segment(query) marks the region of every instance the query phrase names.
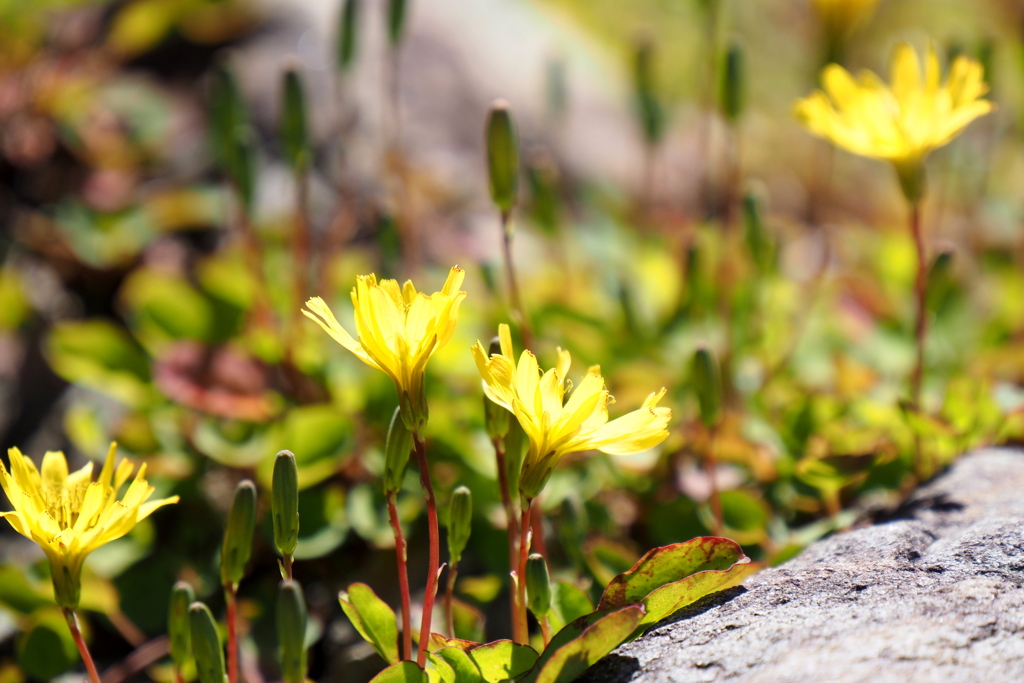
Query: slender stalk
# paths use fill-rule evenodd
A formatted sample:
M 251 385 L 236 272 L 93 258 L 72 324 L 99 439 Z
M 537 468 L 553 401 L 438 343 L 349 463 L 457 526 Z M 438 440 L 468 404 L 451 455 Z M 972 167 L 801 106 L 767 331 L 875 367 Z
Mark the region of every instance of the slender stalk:
M 79 628 L 77 616 L 73 610 L 64 607 L 63 612 L 73 638 L 88 672 L 89 679 L 91 683 L 100 683 L 100 678 L 97 669 Z
M 418 433 L 414 433 L 415 452 L 420 471 L 420 479 L 423 490 L 427 508 L 429 543 L 428 575 L 423 604 L 417 662 L 422 668 L 425 664 L 430 637 L 434 602 L 436 597 L 439 562 L 439 538 L 436 503 L 430 475 L 425 442 Z
M 924 368 L 924 359 L 925 341 L 927 333 L 927 314 L 926 305 L 927 283 L 927 259 L 921 226 L 921 209 L 919 200 L 911 206 L 910 221 L 910 227 L 915 245 L 917 257 L 917 271 L 915 281 L 915 289 L 917 310 L 915 327 L 916 351 L 916 362 L 911 378 L 912 403 L 915 409 L 920 409 L 921 391 Z
M 449 565 L 445 598 L 446 623 L 448 632 L 450 638 L 456 638 L 455 633 L 453 603 L 454 590 L 458 569 L 458 562 Z
M 515 642 L 526 645 L 529 639 L 527 616 L 526 573 L 530 546 L 531 516 L 532 500 L 527 502 L 523 507 L 520 528 L 519 561 L 517 572 L 517 610 L 514 616 L 514 638 Z
M 229 683 L 238 683 L 239 658 L 237 619 L 237 590 L 233 585 L 227 584 L 225 588 L 227 631 L 228 679 Z
M 544 645 L 546 648 L 551 639 L 551 630 L 548 617 L 546 615 L 543 617 L 538 619 L 542 635 Z
M 395 539 L 395 548 L 401 597 L 403 659 L 411 661 L 413 657 L 412 651 L 411 626 L 410 594 L 407 565 L 407 545 L 405 541 L 398 516 L 395 492 L 388 492 L 387 500 L 390 522 Z
M 514 262 L 512 254 L 512 244 L 513 236 L 510 223 L 511 219 L 510 212 L 503 211 L 501 215 L 501 221 L 503 236 L 503 252 L 509 291 L 513 310 L 519 322 L 525 349 L 533 348 L 533 337 L 531 327 L 523 306 Z
M 708 448 L 705 459 L 705 470 L 710 484 L 710 503 L 714 519 L 714 526 L 712 533 L 719 536 L 724 533 L 724 521 L 717 481 L 717 461 L 716 446 L 718 426 L 711 429 Z
M 495 451 L 500 493 L 507 520 L 507 533 L 509 553 L 509 565 L 510 573 L 516 571 L 518 550 L 518 516 L 510 489 L 507 473 L 506 455 L 503 437 L 496 437 L 491 440 Z M 513 633 L 516 632 L 517 592 L 513 589 L 509 591 Z
M 285 578 L 289 580 L 293 579 L 293 569 L 294 557 L 290 554 L 288 554 L 283 557 L 283 564 L 285 572 Z

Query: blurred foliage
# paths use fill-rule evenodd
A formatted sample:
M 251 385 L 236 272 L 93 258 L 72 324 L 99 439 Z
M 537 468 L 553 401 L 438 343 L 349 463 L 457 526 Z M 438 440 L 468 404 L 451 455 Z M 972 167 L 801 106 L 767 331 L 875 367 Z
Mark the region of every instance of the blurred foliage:
M 181 578 L 220 614 L 218 549 L 235 485 L 245 476 L 258 483 L 260 502 L 252 563 L 239 594 L 246 658 L 276 677 L 274 606 L 279 573 L 268 504 L 275 453 L 286 448 L 296 454 L 301 522 L 294 569 L 309 602 L 310 677 L 322 681 L 366 681 L 396 658 L 389 637 L 358 638 L 370 620 L 399 603 L 384 489 L 384 440 L 396 401 L 388 379 L 361 364 L 297 314 L 296 300 L 321 295 L 349 325 L 348 291 L 358 273 L 417 279 L 428 291 L 457 260 L 468 272 L 459 328 L 428 369 L 429 449 L 443 526 L 451 492 L 461 484 L 473 490 L 472 535 L 458 567 L 456 635 L 474 641 L 507 637 L 509 579 L 504 511 L 470 345 L 510 319 L 498 256 L 464 248 L 451 231 L 410 228 L 441 214 L 454 226 L 465 220 L 464 189 L 441 185 L 411 158 L 397 164 L 413 203 L 400 210 L 391 169 L 362 177 L 333 163 L 354 135 L 305 127 L 295 118 L 326 104 L 290 74 L 284 115 L 255 116 L 252 82 L 227 80 L 238 65 L 224 50 L 251 36 L 267 17 L 244 0 L 0 0 L 0 267 L 0 379 L 7 444 L 34 453 L 61 446 L 77 460 L 100 459 L 113 438 L 132 459 L 146 463 L 158 496 L 181 495 L 181 503 L 93 554 L 86 565 L 83 605 L 87 637 L 103 669 L 165 633 L 169 590 Z M 928 31 L 937 44 L 987 56 L 999 112 L 931 160 L 932 200 L 924 212 L 935 262 L 928 297 L 931 320 L 922 410 L 911 410 L 905 399 L 913 358 L 913 244 L 888 195 L 867 199 L 880 185 L 856 163 L 808 142 L 799 155 L 765 135 L 764 111 L 779 113 L 808 88 L 820 62 L 821 37 L 806 3 L 644 2 L 544 0 L 543 11 L 566 13 L 605 43 L 620 72 L 622 103 L 653 156 L 677 145 L 696 101 L 701 119 L 713 120 L 720 65 L 747 69 L 724 104 L 744 154 L 779 163 L 778 174 L 722 180 L 712 171 L 697 201 L 646 187 L 615 187 L 575 173 L 549 135 L 527 125 L 518 131 L 525 170 L 515 212 L 522 292 L 542 366 L 552 366 L 558 345 L 580 360 L 571 377 L 599 363 L 621 413 L 639 406 L 650 390 L 665 384 L 674 414 L 671 439 L 649 453 L 619 458 L 594 453 L 566 458 L 539 499 L 551 578 L 550 624 L 556 631 L 593 610 L 606 583 L 633 567 L 647 549 L 710 534 L 715 525 L 710 492 L 718 489 L 724 529 L 755 560 L 778 564 L 820 537 L 895 504 L 914 483 L 917 447 L 929 477 L 971 447 L 1024 442 L 1024 234 L 1020 232 L 1021 9 L 1007 0 L 975 4 L 887 0 L 846 46 L 850 64 L 883 64 L 891 41 Z M 45 559 L 6 527 L 0 529 L 0 681 L 51 680 L 81 664 L 49 586 Z M 288 176 L 289 162 L 343 199 L 298 207 L 260 201 L 261 172 Z M 426 522 L 415 471 L 402 479 L 397 511 L 409 543 L 410 575 L 426 567 Z M 712 349 L 721 374 L 721 405 L 712 421 L 703 420 L 692 358 L 698 349 Z M 415 29 L 415 3 L 391 2 L 388 29 L 395 47 Z M 374 43 L 352 33 L 331 61 L 350 74 Z M 557 116 L 571 108 L 573 71 L 550 66 Z M 632 634 L 644 620 L 626 608 L 595 632 Z M 315 245 L 306 261 L 295 260 L 296 224 L 309 220 Z M 487 651 L 469 657 L 481 671 L 523 654 Z M 173 680 L 166 657 L 129 680 Z M 803 41 L 785 41 L 764 27 L 793 24 Z M 716 165 L 719 141 L 704 158 L 680 163 Z M 487 192 L 481 146 L 477 194 Z M 550 657 L 575 657 L 572 639 Z M 379 592 L 372 600 L 355 587 L 367 583 Z

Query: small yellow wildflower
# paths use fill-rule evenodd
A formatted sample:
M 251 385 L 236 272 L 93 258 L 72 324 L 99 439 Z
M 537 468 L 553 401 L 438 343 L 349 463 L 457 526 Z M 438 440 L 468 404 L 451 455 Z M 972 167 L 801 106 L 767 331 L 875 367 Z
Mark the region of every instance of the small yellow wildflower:
M 92 481 L 93 462 L 69 475 L 66 458 L 62 452 L 46 452 L 39 473 L 32 461 L 15 448 L 9 449 L 10 471 L 0 461 L 0 485 L 16 510 L 0 513 L 17 532 L 39 544 L 49 559 L 57 604 L 63 608 L 76 609 L 80 597 L 80 576 L 85 557 L 95 549 L 126 534 L 140 521 L 162 506 L 178 502 L 178 496 L 147 502 L 154 490 L 144 479 L 146 465 L 142 465 L 120 502 L 116 494 L 134 470 L 131 461 L 123 460 L 114 468 L 116 445 L 112 443 L 98 480 Z
M 656 406 L 665 394 L 665 388 L 649 395 L 641 408 L 609 422 L 607 405 L 612 400 L 598 367 L 591 368 L 565 402 L 565 395 L 569 390 L 565 382 L 571 359 L 568 352 L 559 349 L 557 366 L 541 374 L 536 357 L 528 350 L 524 350 L 517 365 L 513 360 L 513 351 L 509 327 L 501 324 L 499 331 L 501 353 L 489 356 L 479 341 L 472 351 L 483 380 L 485 393 L 494 402 L 515 414 L 529 440 L 529 447 L 523 463 L 520 485 L 521 495 L 530 501 L 540 492 L 558 461 L 567 454 L 593 449 L 616 455 L 634 454 L 652 448 L 668 438 L 667 426 L 672 414 L 669 408 Z
M 417 291 L 410 280 L 400 288 L 396 280 L 383 280 L 378 283 L 374 274 L 359 276 L 350 296 L 355 307 L 356 340 L 339 323 L 324 301 L 317 296 L 309 300 L 303 313 L 316 322 L 335 340 L 365 363 L 386 373 L 393 382 L 399 395 L 402 418 L 410 432 L 418 432 L 426 423 L 428 414 L 424 390 L 424 374 L 428 358 L 450 340 L 457 325 L 459 305 L 467 293 L 459 290 L 466 274 L 461 268 L 453 267 L 442 290 L 429 296 Z
M 879 4 L 879 0 L 812 0 L 812 5 L 819 16 L 825 31 L 830 40 L 840 40 L 847 34 L 865 22 L 873 15 Z
M 856 154 L 889 161 L 895 166 L 908 199 L 916 202 L 923 193 L 923 161 L 930 152 L 949 143 L 975 119 L 992 111 L 992 103 L 982 98 L 988 90 L 980 63 L 964 56 L 958 57 L 953 64 L 947 82 L 942 84 L 938 57 L 932 47 L 926 57 L 923 78 L 917 53 L 908 45 L 902 44 L 897 47 L 891 66 L 891 87 L 870 72 L 863 72 L 856 81 L 842 66 L 832 64 L 825 68 L 822 77 L 823 89 L 796 103 L 795 114 L 810 132 Z

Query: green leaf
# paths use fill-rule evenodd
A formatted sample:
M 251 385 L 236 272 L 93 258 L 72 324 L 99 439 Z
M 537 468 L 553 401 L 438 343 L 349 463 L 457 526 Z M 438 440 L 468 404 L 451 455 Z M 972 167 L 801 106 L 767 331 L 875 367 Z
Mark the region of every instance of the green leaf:
M 436 652 L 436 655 L 441 658 L 449 664 L 455 673 L 457 683 L 482 683 L 483 678 L 479 668 L 467 653 L 461 649 L 456 647 L 446 647 Z
M 379 655 L 391 665 L 399 661 L 398 634 L 395 612 L 365 584 L 355 583 L 350 586 L 347 593 L 343 592 L 339 594 L 339 601 L 343 610 L 363 638 L 372 645 Z
M 762 568 L 757 564 L 751 562 L 745 557 L 727 570 L 710 570 L 702 571 L 652 591 L 642 602 L 646 612 L 632 637 L 638 637 L 649 627 L 672 615 L 679 610 L 714 592 L 736 585 L 748 576 Z
M 562 631 L 553 638 L 533 669 L 521 683 L 570 683 L 597 661 L 609 653 L 630 637 L 644 616 L 644 609 L 638 604 L 600 616 L 578 633 L 572 626 L 562 630 L 571 632 L 574 637 L 560 637 Z
M 213 328 L 213 314 L 209 301 L 198 291 L 182 278 L 152 270 L 140 269 L 130 276 L 123 285 L 120 298 L 129 310 L 130 323 L 137 337 L 152 352 L 158 351 L 160 346 L 174 340 L 212 341 L 210 332 Z
M 538 654 L 529 646 L 514 643 L 509 640 L 500 640 L 473 648 L 467 654 L 480 670 L 482 680 L 486 683 L 497 683 L 520 676 L 530 670 L 538 660 Z
M 45 348 L 46 357 L 56 374 L 70 382 L 84 386 L 116 399 L 127 405 L 135 407 L 149 404 L 156 395 L 150 383 L 150 370 L 147 358 L 122 329 L 99 319 L 79 322 L 65 322 L 54 325 L 46 341 Z
M 18 644 L 18 661 L 22 669 L 32 677 L 41 680 L 52 680 L 70 669 L 79 659 L 76 647 L 62 615 L 57 610 L 42 610 L 34 616 L 34 623 Z
M 565 581 L 557 581 L 552 584 L 552 602 L 549 617 L 552 627 L 556 632 L 562 629 L 566 625 L 587 614 L 593 612 L 594 608 L 589 596 L 581 589 Z
M 408 661 L 403 661 L 392 665 L 385 669 L 371 680 L 371 683 L 429 683 L 429 679 L 427 673 L 414 662 Z
M 426 671 L 430 683 L 463 683 L 457 679 L 455 669 L 444 659 L 433 653 L 427 652 L 427 667 Z
M 598 605 L 599 610 L 612 609 L 639 602 L 656 589 L 699 572 L 709 570 L 724 570 L 736 563 L 747 560 L 739 545 L 727 539 L 715 537 L 699 537 L 686 542 L 653 549 L 646 554 L 629 570 L 615 577 L 607 586 Z

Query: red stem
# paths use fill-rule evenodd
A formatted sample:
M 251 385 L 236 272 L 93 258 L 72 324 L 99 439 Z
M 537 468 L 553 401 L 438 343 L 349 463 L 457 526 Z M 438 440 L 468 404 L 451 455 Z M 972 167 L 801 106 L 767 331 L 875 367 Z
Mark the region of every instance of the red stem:
M 401 597 L 402 632 L 403 646 L 403 659 L 412 661 L 412 652 L 410 598 L 407 564 L 407 546 L 403 534 L 398 516 L 395 492 L 388 492 L 387 499 L 390 521 L 395 540 L 395 548 Z
M 915 244 L 917 259 L 917 270 L 915 282 L 917 313 L 915 328 L 916 348 L 916 361 L 912 377 L 912 400 L 914 408 L 920 408 L 921 387 L 923 378 L 924 364 L 924 349 L 927 330 L 927 313 L 926 306 L 927 284 L 927 257 L 921 227 L 921 219 L 920 202 L 916 202 L 911 206 L 910 227 Z
M 429 556 L 427 581 L 423 605 L 419 642 L 419 651 L 417 661 L 420 667 L 424 667 L 430 638 L 433 608 L 436 595 L 439 563 L 439 537 L 436 504 L 427 459 L 425 442 L 418 433 L 413 435 L 417 460 L 420 470 L 420 479 L 423 490 L 427 508 L 429 543 Z
M 77 616 L 73 610 L 64 607 L 63 611 L 74 641 L 85 664 L 91 683 L 100 683 L 100 678 L 97 669 L 82 635 L 78 623 Z
M 527 502 L 523 509 L 520 528 L 519 561 L 517 573 L 517 610 L 515 616 L 516 624 L 515 641 L 521 644 L 527 645 L 529 638 L 527 617 L 526 584 L 526 575 L 530 544 L 531 516 L 532 500 Z
M 237 589 L 229 583 L 225 588 L 227 618 L 228 650 L 228 677 L 229 683 L 238 683 L 238 645 L 237 622 Z

